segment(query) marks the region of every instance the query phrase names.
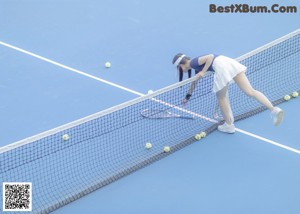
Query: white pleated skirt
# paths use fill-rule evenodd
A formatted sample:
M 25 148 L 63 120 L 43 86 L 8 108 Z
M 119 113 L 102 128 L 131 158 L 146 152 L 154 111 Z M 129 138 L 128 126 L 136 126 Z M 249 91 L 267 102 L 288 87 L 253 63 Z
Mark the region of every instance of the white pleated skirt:
M 217 92 L 232 83 L 234 83 L 234 79 L 233 78 L 238 74 L 242 72 L 246 72 L 247 68 L 247 67 L 241 64 L 237 61 L 228 57 L 220 55 L 221 56 L 216 57 L 214 61 L 212 66 L 215 71 L 214 74 L 214 79 L 213 92 Z

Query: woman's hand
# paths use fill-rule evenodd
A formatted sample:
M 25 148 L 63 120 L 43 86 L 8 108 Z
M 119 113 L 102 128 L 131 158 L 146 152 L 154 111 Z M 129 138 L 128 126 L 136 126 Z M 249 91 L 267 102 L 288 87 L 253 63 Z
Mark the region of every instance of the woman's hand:
M 188 101 L 192 95 L 188 93 L 185 98 L 182 102 L 183 105 L 185 105 Z
M 186 104 L 188 101 L 189 100 L 185 99 L 182 101 L 182 105 L 186 105 Z
M 204 77 L 205 73 L 206 72 L 202 71 L 198 73 L 197 76 L 196 81 L 197 81 L 202 78 Z

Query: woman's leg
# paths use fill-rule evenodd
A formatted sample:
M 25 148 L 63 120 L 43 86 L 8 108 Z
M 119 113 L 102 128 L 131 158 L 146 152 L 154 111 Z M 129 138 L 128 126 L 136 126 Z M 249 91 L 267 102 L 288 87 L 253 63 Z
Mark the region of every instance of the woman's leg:
M 254 98 L 255 99 L 270 110 L 271 111 L 273 111 L 274 107 L 272 104 L 265 95 L 258 91 L 252 88 L 252 87 L 248 79 L 245 74 L 245 72 L 240 72 L 234 79 L 235 81 L 241 90 L 247 95 Z
M 232 125 L 234 121 L 231 108 L 230 105 L 229 100 L 227 95 L 228 91 L 228 85 L 221 90 L 216 93 L 221 112 L 225 121 L 228 125 Z

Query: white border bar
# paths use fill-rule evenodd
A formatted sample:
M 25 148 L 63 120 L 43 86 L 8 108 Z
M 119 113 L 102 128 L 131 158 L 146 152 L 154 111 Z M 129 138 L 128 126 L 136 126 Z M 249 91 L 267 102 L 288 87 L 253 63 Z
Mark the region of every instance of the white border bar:
M 300 34 L 300 29 L 298 29 L 294 31 L 273 41 L 258 48 L 243 55 L 235 59 L 238 61 L 240 61 L 250 57 L 258 53 L 275 45 L 296 35 Z
M 94 114 L 88 116 L 80 119 L 52 129 L 22 140 L 10 144 L 0 148 L 0 154 L 16 148 L 30 143 L 41 139 L 54 134 L 79 125 L 100 117 L 107 115 L 119 110 L 135 104 L 148 99 L 152 99 L 154 101 L 170 106 L 175 106 L 164 102 L 154 98 L 153 97 L 171 90 L 178 87 L 182 86 L 188 83 L 189 82 L 193 81 L 198 77 L 194 77 L 174 84 L 159 90 L 151 94 L 147 94 L 145 95 L 143 94 L 139 97 L 124 103 L 115 106 Z M 182 109 L 180 108 L 178 107 L 178 109 Z
M 84 72 L 59 63 L 25 50 L 6 43 L 0 41 L 0 45 L 7 47 L 42 60 L 60 67 L 76 73 L 93 79 L 121 89 L 140 96 L 140 97 L 124 103 L 105 110 L 83 118 L 67 124 L 58 127 L 22 140 L 16 142 L 5 146 L 0 148 L 0 154 L 16 148 L 33 142 L 56 133 L 73 127 L 89 121 L 102 116 L 106 115 L 124 108 L 142 101 L 148 99 L 160 102 L 164 101 L 157 100 L 153 97 L 165 92 L 181 86 L 193 81 L 197 78 L 195 77 L 186 80 L 172 85 L 159 90 L 151 94 L 145 95 L 136 91 L 130 89 L 116 84 L 102 79 L 91 75 Z M 300 29 L 297 30 L 286 35 L 250 52 L 239 57 L 236 60 L 240 61 L 266 49 L 277 44 L 294 36 L 300 34 Z M 280 147 L 300 154 L 300 151 L 261 137 L 242 130 L 237 128 L 236 131 L 243 133 Z M 206 119 L 206 117 L 197 114 L 193 112 L 187 112 L 198 117 Z M 207 117 L 207 120 L 213 123 L 218 122 Z M 179 110 L 188 111 L 186 110 L 178 107 Z M 164 103 L 167 105 L 174 105 L 166 103 Z

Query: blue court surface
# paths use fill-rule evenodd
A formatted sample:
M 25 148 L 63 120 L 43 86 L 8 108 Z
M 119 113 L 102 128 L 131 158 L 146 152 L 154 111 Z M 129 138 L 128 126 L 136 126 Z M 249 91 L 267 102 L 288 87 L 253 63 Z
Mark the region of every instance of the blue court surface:
M 290 13 L 209 13 L 209 4 L 225 6 L 244 2 L 202 0 L 168 1 L 152 1 L 132 0 L 122 1 L 100 0 L 0 0 L 0 148 L 11 144 L 137 98 L 151 90 L 155 91 L 177 82 L 176 68 L 171 63 L 174 55 L 181 52 L 193 57 L 209 53 L 223 54 L 232 58 L 236 58 L 294 31 L 299 29 L 300 11 Z M 74 213 L 104 213 L 111 214 L 128 213 L 135 214 L 139 213 L 152 214 L 168 213 L 177 214 L 185 213 L 226 214 L 300 214 L 299 202 L 300 198 L 300 145 L 298 125 L 300 118 L 300 98 L 293 98 L 287 102 L 280 103 L 279 107 L 285 110 L 284 122 L 278 127 L 273 126 L 269 111 L 263 111 L 246 119 L 236 122 L 237 133 L 229 135 L 215 131 L 200 141 L 187 146 L 134 172 L 53 211 L 57 214 Z M 300 1 L 282 1 L 254 0 L 246 4 L 270 7 L 276 3 L 280 6 L 293 6 L 300 10 Z M 37 172 L 35 178 L 27 181 L 32 182 L 34 187 L 34 179 L 42 179 L 51 182 L 51 172 L 54 168 L 49 171 Z M 84 158 L 79 150 L 70 150 L 69 155 L 84 167 Z M 71 188 L 71 182 L 62 175 L 60 179 L 65 179 L 60 190 Z M 37 165 L 43 170 L 43 165 L 52 160 L 45 158 Z M 20 181 L 26 169 L 17 171 Z M 290 76 L 288 65 L 285 70 L 280 70 Z M 111 69 L 104 66 L 107 61 L 111 62 Z M 122 142 L 119 136 L 115 136 L 125 147 L 128 142 Z M 39 193 L 34 192 L 33 197 L 39 197 Z M 42 177 L 48 173 L 50 177 Z M 142 136 L 142 132 L 135 136 Z

